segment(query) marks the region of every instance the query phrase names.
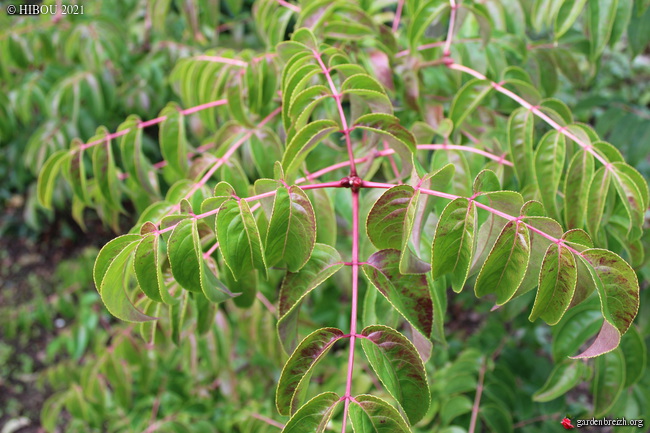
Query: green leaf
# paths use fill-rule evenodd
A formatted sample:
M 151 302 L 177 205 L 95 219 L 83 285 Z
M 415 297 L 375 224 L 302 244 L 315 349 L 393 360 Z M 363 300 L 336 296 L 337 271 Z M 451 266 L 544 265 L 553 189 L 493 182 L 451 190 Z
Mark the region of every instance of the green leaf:
M 326 354 L 331 348 L 335 342 L 343 338 L 344 334 L 340 329 L 334 328 L 322 328 L 308 335 L 297 347 L 284 366 L 277 386 L 276 397 L 276 406 L 280 414 L 285 415 L 289 415 L 295 413 L 301 403 L 299 400 L 301 393 L 301 388 L 307 385 L 311 371 L 315 366 Z
M 612 163 L 614 185 L 625 209 L 629 217 L 628 236 L 628 240 L 638 240 L 642 234 L 642 227 L 644 219 L 644 214 L 647 208 L 647 202 L 638 185 L 628 174 L 621 169 L 624 163 Z M 640 185 L 646 185 L 644 181 Z
M 147 297 L 157 302 L 162 302 L 165 297 L 164 303 L 173 303 L 173 299 L 168 293 L 165 287 L 160 262 L 158 255 L 159 245 L 159 236 L 156 234 L 150 234 L 143 237 L 136 249 L 134 260 L 134 271 L 140 288 Z
M 508 140 L 509 152 L 513 160 L 514 167 L 517 178 L 522 186 L 527 184 L 534 173 L 533 160 L 534 120 L 534 114 L 529 110 L 522 107 L 514 111 L 510 117 L 508 123 Z M 551 141 L 548 145 L 554 145 Z
M 378 249 L 386 249 L 390 248 L 399 250 L 403 248 L 404 231 L 407 215 L 407 210 L 414 197 L 415 192 L 414 188 L 408 185 L 399 185 L 391 188 L 384 192 L 375 203 L 368 214 L 366 225 L 369 239 Z
M 245 200 L 229 199 L 222 204 L 216 218 L 216 229 L 217 237 L 224 260 L 236 280 L 252 269 L 257 269 L 266 273 L 267 269 L 258 228 L 248 204 Z
M 427 1 L 422 3 L 421 8 L 413 14 L 413 17 L 408 29 L 408 38 L 410 49 L 416 51 L 418 46 L 422 44 L 422 38 L 424 35 L 427 28 L 436 20 L 441 17 L 443 13 L 449 8 L 449 2 Z M 407 2 L 408 7 L 410 2 Z
M 565 163 L 566 145 L 564 135 L 554 130 L 544 135 L 540 141 L 535 153 L 535 176 L 537 185 L 544 205 L 550 215 L 556 218 L 560 217 L 557 205 L 557 195 Z
M 572 358 L 588 358 L 600 355 L 611 351 L 618 347 L 621 337 L 627 330 L 636 316 L 639 306 L 639 285 L 636 274 L 630 266 L 621 258 L 611 251 L 593 248 L 583 251 L 579 257 L 586 265 L 596 286 L 601 303 L 601 310 L 604 320 L 601 330 L 593 343 L 584 352 Z
M 282 162 L 282 166 L 286 174 L 295 172 L 299 167 L 313 148 L 315 146 L 326 137 L 340 128 L 338 124 L 331 120 L 317 120 L 308 124 L 297 132 L 288 145 L 285 151 Z
M 571 28 L 581 13 L 588 0 L 568 0 L 563 2 L 555 19 L 554 28 L 554 37 L 556 41 Z
M 539 285 L 533 308 L 528 319 L 533 321 L 540 317 L 551 326 L 557 324 L 568 308 L 576 288 L 577 278 L 577 266 L 572 252 L 562 244 L 551 244 L 548 248 L 543 260 L 539 277 Z
M 93 174 L 99 187 L 99 192 L 108 205 L 111 209 L 121 210 L 122 208 L 120 201 L 121 191 L 113 154 L 110 140 L 104 140 L 109 133 L 105 127 L 99 127 L 95 136 L 89 141 L 94 141 L 102 139 L 103 141 L 94 146 L 92 157 Z
M 72 143 L 71 157 L 64 159 L 66 165 L 64 169 L 64 173 L 72 186 L 74 195 L 84 204 L 90 204 L 90 200 L 88 192 L 86 169 L 84 161 L 84 150 L 80 147 L 84 144 L 79 139 L 75 139 Z
M 604 165 L 596 171 L 589 187 L 586 215 L 586 223 L 587 229 L 594 239 L 598 240 L 601 238 L 600 233 L 603 229 L 602 224 L 603 216 L 610 186 L 611 172 Z
M 475 287 L 476 296 L 480 297 L 493 293 L 497 295 L 496 305 L 503 305 L 514 295 L 524 278 L 528 264 L 530 253 L 530 236 L 526 224 L 515 221 L 511 221 L 506 224 L 489 254 L 478 275 Z
M 277 190 L 275 197 L 273 211 L 266 236 L 265 250 L 267 265 L 271 267 L 281 262 L 287 263 L 289 272 L 298 272 L 308 260 L 313 250 L 316 239 L 316 219 L 312 205 L 306 194 L 298 186 L 291 186 L 290 188 L 282 187 Z
M 624 336 L 621 341 L 621 349 L 623 353 L 625 362 L 626 379 L 624 387 L 627 388 L 641 380 L 645 372 L 647 364 L 647 348 L 643 337 L 635 326 L 632 326 Z
M 356 74 L 346 79 L 341 86 L 341 95 L 347 94 L 354 97 L 358 97 L 367 103 L 370 109 L 374 113 L 380 113 L 393 114 L 393 106 L 382 85 L 375 79 L 369 75 L 365 74 Z
M 400 125 L 399 119 L 393 115 L 381 113 L 370 113 L 357 118 L 354 123 L 354 127 L 380 134 L 387 138 L 389 145 L 401 159 L 402 165 L 401 176 L 405 177 L 411 172 L 413 154 L 416 150 L 416 146 L 415 137 L 407 129 Z
M 327 392 L 318 395 L 309 401 L 296 412 L 283 429 L 281 433 L 321 433 L 325 432 L 328 424 L 337 406 L 340 402 L 340 398 L 335 392 Z
M 121 240 L 122 248 L 117 252 L 115 248 L 117 244 L 112 244 L 109 249 L 105 254 L 112 254 L 111 260 L 107 262 L 106 257 L 102 257 L 102 269 L 108 263 L 102 276 L 100 277 L 101 282 L 97 287 L 102 301 L 110 313 L 121 320 L 129 322 L 143 322 L 156 319 L 144 314 L 135 308 L 132 302 L 129 298 L 126 292 L 124 273 L 128 268 L 127 264 L 130 259 L 133 252 L 138 244 L 137 240 L 126 243 L 124 238 L 135 236 L 139 238 L 137 235 L 123 235 Z M 99 255 L 95 267 L 97 271 L 97 265 L 100 260 Z M 102 274 L 101 269 L 96 275 Z
M 556 365 L 543 386 L 533 394 L 533 401 L 540 402 L 546 402 L 551 401 L 565 394 L 572 389 L 582 381 L 587 371 L 586 365 L 583 361 L 577 360 L 565 360 Z
M 306 295 L 344 266 L 340 256 L 334 248 L 327 245 L 316 243 L 310 258 L 298 273 L 288 272 L 282 283 L 279 296 L 279 313 L 280 317 L 277 324 L 278 333 L 282 344 L 286 352 L 292 352 L 297 343 L 297 323 L 300 303 Z
M 587 5 L 587 25 L 589 30 L 590 44 L 590 60 L 594 61 L 602 54 L 610 38 L 614 25 L 618 3 L 618 0 L 590 0 Z
M 382 399 L 369 395 L 360 395 L 355 397 L 355 401 L 350 404 L 349 411 L 349 415 L 353 428 L 356 433 L 411 433 L 409 426 L 397 410 Z
M 160 115 L 166 117 L 165 121 L 161 123 L 159 135 L 160 149 L 164 159 L 168 164 L 179 176 L 183 177 L 187 174 L 189 166 L 187 158 L 188 148 L 185 131 L 184 117 L 179 108 L 176 104 L 170 104 L 161 111 Z
M 288 116 L 294 120 L 293 127 L 294 125 L 298 130 L 306 125 L 315 108 L 325 99 L 331 96 L 330 89 L 322 85 L 316 85 L 301 91 L 292 99 L 288 112 Z
M 433 305 L 427 280 L 425 275 L 403 275 L 399 270 L 399 263 L 400 251 L 392 249 L 385 249 L 377 252 L 370 256 L 366 264 L 362 265 L 362 269 L 369 280 L 379 291 L 406 320 L 427 338 L 431 336 L 433 321 Z M 413 263 L 420 269 L 415 269 L 416 273 L 428 272 L 429 268 L 426 263 L 418 261 Z
M 461 89 L 457 91 L 451 105 L 449 116 L 456 130 L 460 128 L 465 119 L 478 107 L 486 96 L 492 92 L 493 88 L 489 80 L 473 79 L 465 84 Z
M 190 218 L 186 218 L 178 223 L 174 228 L 168 242 L 167 248 L 167 252 L 172 274 L 177 283 L 187 290 L 194 292 L 201 292 L 200 275 L 200 266 L 196 256 L 196 249 L 194 233 L 196 232 L 196 220 Z
M 40 204 L 47 209 L 52 209 L 52 198 L 59 171 L 62 165 L 66 164 L 66 160 L 69 156 L 69 152 L 65 150 L 59 150 L 51 155 L 43 166 L 38 176 L 37 196 Z
M 435 233 L 432 245 L 431 260 L 431 274 L 434 281 L 446 274 L 451 274 L 452 289 L 457 293 L 462 290 L 469 272 L 474 246 L 476 226 L 476 212 L 474 202 L 463 198 L 459 198 L 450 202 L 441 213 Z
M 126 235 L 119 236 L 106 244 L 99 252 L 94 264 L 93 273 L 93 280 L 98 291 L 99 291 L 106 273 L 113 260 L 116 258 L 119 253 L 131 243 L 139 241 L 142 237 L 137 234 L 128 234 Z
M 594 173 L 594 159 L 592 155 L 586 151 L 580 150 L 573 157 L 568 168 L 564 186 L 564 211 L 565 223 L 567 228 L 583 228 L 586 213 L 588 194 L 586 193 L 589 189 Z
M 490 404 L 482 405 L 479 412 L 481 417 L 487 425 L 489 431 L 495 433 L 513 433 L 513 427 L 512 416 L 501 406 L 491 403 Z
M 131 115 L 118 127 L 118 131 L 129 130 L 120 140 L 120 149 L 121 159 L 126 171 L 133 179 L 137 179 L 138 185 L 142 187 L 149 195 L 156 196 L 159 194 L 159 189 L 156 175 L 152 166 L 145 156 L 142 149 L 142 140 L 143 130 L 139 127 L 140 119 L 137 115 Z
M 593 399 L 594 405 L 594 416 L 598 418 L 604 416 L 613 407 L 624 390 L 626 379 L 625 361 L 621 350 L 618 349 L 596 359 L 594 369 L 594 376 L 592 384 Z
M 361 340 L 362 347 L 373 369 L 382 383 L 388 391 L 401 405 L 411 424 L 415 424 L 424 417 L 428 410 L 430 403 L 430 392 L 423 362 L 413 344 L 404 336 L 394 329 L 380 325 L 372 325 L 365 328 L 361 334 L 367 338 Z

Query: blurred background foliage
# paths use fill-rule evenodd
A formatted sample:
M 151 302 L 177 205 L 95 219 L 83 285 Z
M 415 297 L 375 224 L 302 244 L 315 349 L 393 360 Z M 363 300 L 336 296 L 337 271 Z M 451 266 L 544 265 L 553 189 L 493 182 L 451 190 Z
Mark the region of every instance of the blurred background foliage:
M 213 48 L 263 51 L 284 38 L 296 22 L 295 15 L 270 0 L 120 0 L 84 2 L 84 15 L 11 17 L 3 12 L 9 2 L 0 2 L 0 239 L 0 425 L 3 433 L 35 431 L 96 432 L 279 432 L 266 417 L 284 423 L 271 403 L 284 356 L 276 342 L 274 315 L 258 303 L 246 311 L 227 305 L 200 337 L 195 334 L 196 318 L 185 322 L 181 330 L 165 319 L 155 335 L 149 325 L 134 326 L 116 321 L 104 309 L 92 284 L 92 266 L 99 247 L 113 235 L 92 210 L 81 211 L 85 232 L 69 215 L 69 190 L 61 186 L 54 191 L 55 210 L 48 211 L 36 205 L 36 178 L 48 157 L 77 137 L 87 141 L 101 124 L 113 132 L 131 113 L 150 120 L 171 100 L 188 107 L 181 91 L 174 89 L 172 72 L 180 60 Z M 646 369 L 650 319 L 648 285 L 650 270 L 647 258 L 636 269 L 642 279 L 641 308 L 635 326 L 624 338 L 621 348 L 589 365 L 564 360 L 598 328 L 597 305 L 588 302 L 556 328 L 529 322 L 522 312 L 532 300 L 527 295 L 495 312 L 468 292 L 450 297 L 445 323 L 445 344 L 435 344 L 427 367 L 433 386 L 434 404 L 416 432 L 466 433 L 476 393 L 482 392 L 480 420 L 482 431 L 560 432 L 559 418 L 602 416 L 646 417 L 650 406 L 650 370 Z M 488 13 L 492 25 L 480 19 L 466 21 L 458 30 L 454 54 L 497 79 L 508 65 L 529 70 L 533 87 L 545 97 L 555 96 L 571 107 L 576 120 L 592 125 L 602 138 L 614 144 L 643 175 L 650 178 L 650 50 L 650 1 L 620 1 L 613 29 L 595 59 L 584 14 L 558 38 L 559 3 L 584 5 L 584 1 L 507 0 L 465 1 Z M 435 119 L 437 104 L 454 96 L 445 76 L 422 66 L 441 57 L 439 48 L 421 52 L 421 66 L 397 62 L 390 82 L 408 106 Z M 308 303 L 310 321 L 333 324 L 344 320 L 338 311 L 346 296 L 350 278 L 345 269 Z M 335 389 L 344 373 L 346 352 L 337 346 L 314 382 Z M 381 26 L 392 24 L 397 2 L 360 0 L 359 7 Z M 160 161 L 156 127 L 144 130 L 143 152 L 153 161 Z M 372 375 L 358 368 L 357 391 L 372 387 Z M 425 36 L 431 40 L 444 36 L 446 25 L 433 23 Z M 394 314 L 379 296 L 376 309 L 389 324 Z M 359 49 L 371 49 L 383 40 L 362 35 Z M 118 223 L 129 228 L 135 223 L 128 211 Z M 267 286 L 260 290 L 274 300 L 276 287 Z M 491 32 L 491 41 L 484 49 L 480 41 Z M 616 427 L 615 433 L 645 430 Z M 414 41 L 401 38 L 399 46 L 406 47 Z M 198 141 L 201 128 L 192 128 Z M 267 14 L 253 13 L 263 7 Z M 647 252 L 647 232 L 643 240 Z

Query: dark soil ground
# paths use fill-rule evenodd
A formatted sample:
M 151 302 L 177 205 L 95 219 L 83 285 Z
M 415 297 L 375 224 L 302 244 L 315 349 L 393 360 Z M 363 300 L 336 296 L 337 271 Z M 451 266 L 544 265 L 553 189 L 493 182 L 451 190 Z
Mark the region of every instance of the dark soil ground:
M 87 246 L 100 247 L 113 237 L 109 229 L 105 228 L 97 218 L 90 215 L 87 221 L 88 232 L 84 233 L 63 211 L 55 216 L 53 222 L 47 223 L 42 233 L 25 233 L 22 221 L 22 207 L 13 207 L 9 205 L 0 211 L 0 266 L 0 430 L 9 420 L 21 420 L 25 426 L 16 431 L 21 433 L 32 432 L 42 432 L 39 419 L 43 402 L 49 397 L 49 391 L 36 383 L 38 375 L 44 368 L 45 351 L 49 342 L 57 335 L 57 329 L 53 326 L 43 326 L 37 322 L 33 323 L 28 332 L 19 332 L 14 335 L 7 335 L 8 322 L 24 319 L 19 316 L 34 308 L 37 299 L 51 299 L 55 291 L 54 275 L 58 264 L 62 261 L 76 256 Z

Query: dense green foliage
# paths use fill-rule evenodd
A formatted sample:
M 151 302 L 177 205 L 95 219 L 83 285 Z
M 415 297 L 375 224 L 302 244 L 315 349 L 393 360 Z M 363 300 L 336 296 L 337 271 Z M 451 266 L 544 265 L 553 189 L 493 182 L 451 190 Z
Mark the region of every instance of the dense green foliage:
M 3 95 L 0 133 L 9 159 L 0 166 L 25 165 L 29 171 L 10 179 L 9 189 L 24 190 L 34 174 L 39 178 L 30 195 L 44 210 L 29 212 L 33 228 L 55 208 L 69 207 L 80 226 L 92 211 L 117 234 L 99 251 L 85 286 L 92 281 L 98 293 L 87 300 L 129 324 L 98 328 L 98 316 L 83 309 L 71 316 L 76 331 L 51 343 L 52 356 L 68 354 L 43 376 L 54 391 L 42 409 L 43 427 L 52 432 L 67 412 L 66 431 L 138 431 L 301 432 L 346 431 L 403 432 L 550 431 L 564 415 L 645 418 L 650 402 L 646 339 L 650 324 L 638 312 L 648 298 L 639 287 L 647 280 L 644 227 L 650 197 L 646 180 L 648 94 L 637 74 L 649 74 L 645 55 L 650 8 L 647 1 L 446 0 L 372 1 L 303 0 L 298 6 L 277 0 L 236 1 L 125 1 L 88 8 L 84 17 L 42 17 L 13 22 L 1 39 Z M 3 325 L 11 336 L 26 330 L 11 319 Z M 590 398 L 583 397 L 584 383 L 590 383 Z

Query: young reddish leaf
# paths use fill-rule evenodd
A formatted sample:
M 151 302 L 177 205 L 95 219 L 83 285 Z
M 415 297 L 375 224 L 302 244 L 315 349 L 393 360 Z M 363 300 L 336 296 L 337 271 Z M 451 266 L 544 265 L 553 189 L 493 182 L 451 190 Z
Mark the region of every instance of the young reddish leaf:
M 343 265 L 340 255 L 334 248 L 327 245 L 316 243 L 310 258 L 297 274 L 288 272 L 282 283 L 279 296 L 279 313 L 280 317 L 277 324 L 278 333 L 282 344 L 286 352 L 291 353 L 297 344 L 297 323 L 300 303 L 306 295 L 339 270 Z
M 315 397 L 305 404 L 293 415 L 282 431 L 282 433 L 324 433 L 332 416 L 334 411 L 340 402 L 340 398 L 335 392 L 325 392 Z
M 456 129 L 460 128 L 465 119 L 479 106 L 485 97 L 490 94 L 493 88 L 489 80 L 473 79 L 465 84 L 461 89 L 457 91 L 451 105 L 449 116 L 453 124 Z
M 297 170 L 313 147 L 333 132 L 340 128 L 337 123 L 331 120 L 317 120 L 310 123 L 298 131 L 288 145 L 285 151 L 282 162 L 282 166 L 286 174 L 294 173 Z
M 533 321 L 540 317 L 550 325 L 557 324 L 568 308 L 576 288 L 577 278 L 577 267 L 573 253 L 561 244 L 551 244 L 546 251 L 539 275 L 539 285 L 533 308 L 528 319 Z
M 367 338 L 361 340 L 363 349 L 373 369 L 390 394 L 398 401 L 405 412 L 411 424 L 417 423 L 427 413 L 430 403 L 430 392 L 423 362 L 413 344 L 404 336 L 394 329 L 380 325 L 372 325 L 365 328 L 361 334 Z
M 630 266 L 619 256 L 607 250 L 594 248 L 586 250 L 581 253 L 580 259 L 586 264 L 596 286 L 601 302 L 601 310 L 604 320 L 601 330 L 593 343 L 584 352 L 572 358 L 591 358 L 611 351 L 618 347 L 621 337 L 627 330 L 636 316 L 639 306 L 639 286 L 636 274 Z
M 529 110 L 523 107 L 514 111 L 511 115 L 508 122 L 508 140 L 509 152 L 513 159 L 515 172 L 521 186 L 526 185 L 534 174 L 533 161 L 534 119 L 534 114 Z
M 489 254 L 478 275 L 475 287 L 476 296 L 481 297 L 495 292 L 497 305 L 503 305 L 514 295 L 524 278 L 530 257 L 530 238 L 528 229 L 525 224 L 515 221 L 511 221 L 506 224 Z
M 216 217 L 216 228 L 217 238 L 226 264 L 231 271 L 236 281 L 247 272 L 256 269 L 267 272 L 262 244 L 256 222 L 246 201 L 231 199 L 222 204 Z
M 594 158 L 588 151 L 579 150 L 574 156 L 571 161 L 568 168 L 564 186 L 564 214 L 566 227 L 571 228 L 582 228 L 584 224 L 588 196 L 587 192 L 592 180 L 594 172 Z
M 295 413 L 301 402 L 299 401 L 301 388 L 305 385 L 313 368 L 330 349 L 336 341 L 340 340 L 345 335 L 342 331 L 336 328 L 322 328 L 308 335 L 297 347 L 284 366 L 277 386 L 276 397 L 276 406 L 280 414 L 285 415 L 289 415 Z
M 407 210 L 414 197 L 415 192 L 413 187 L 406 185 L 399 185 L 389 189 L 380 196 L 373 206 L 368 215 L 366 224 L 368 237 L 375 246 L 379 249 L 402 249 L 404 236 L 404 228 L 407 217 Z
M 533 394 L 532 399 L 537 402 L 546 402 L 551 401 L 565 394 L 581 382 L 587 372 L 586 363 L 576 360 L 565 360 L 556 365 L 543 386 Z
M 476 222 L 476 210 L 473 202 L 463 198 L 459 198 L 450 202 L 441 213 L 432 244 L 431 261 L 431 276 L 435 280 L 446 274 L 451 274 L 451 281 L 453 290 L 458 293 L 462 290 L 469 272 L 474 246 Z
M 308 260 L 313 250 L 316 238 L 316 220 L 312 205 L 305 193 L 298 186 L 292 186 L 288 189 L 284 187 L 278 189 L 275 196 L 273 211 L 266 236 L 265 251 L 268 266 L 274 266 L 281 261 L 287 263 L 289 272 L 298 272 Z
M 592 387 L 594 407 L 593 411 L 595 417 L 601 417 L 608 413 L 616 403 L 623 392 L 626 380 L 625 361 L 622 351 L 617 349 L 595 360 L 594 371 L 594 377 L 592 380 Z
M 355 401 L 350 405 L 349 412 L 349 417 L 355 432 L 392 433 L 411 433 L 411 430 L 401 414 L 393 407 L 382 399 L 369 395 L 360 395 L 355 397 Z
M 136 309 L 126 292 L 124 273 L 128 268 L 127 264 L 139 242 L 135 240 L 124 245 L 117 254 L 113 256 L 105 271 L 98 289 L 102 301 L 110 313 L 121 320 L 129 322 L 143 322 L 151 320 L 155 320 L 155 318 L 148 316 Z M 123 238 L 134 235 L 126 235 L 121 237 Z M 115 252 L 113 248 L 110 249 Z
M 425 275 L 402 275 L 399 270 L 399 261 L 400 251 L 392 249 L 385 249 L 377 252 L 369 257 L 367 264 L 362 265 L 362 269 L 369 280 L 379 291 L 408 322 L 428 338 L 431 336 L 433 320 L 433 304 Z M 418 273 L 429 272 L 429 265 L 421 261 L 417 263 L 418 268 L 412 271 Z
M 565 164 L 566 147 L 565 136 L 554 130 L 544 135 L 540 141 L 535 153 L 535 176 L 537 185 L 544 205 L 550 215 L 556 218 L 561 217 L 557 208 L 557 194 Z

